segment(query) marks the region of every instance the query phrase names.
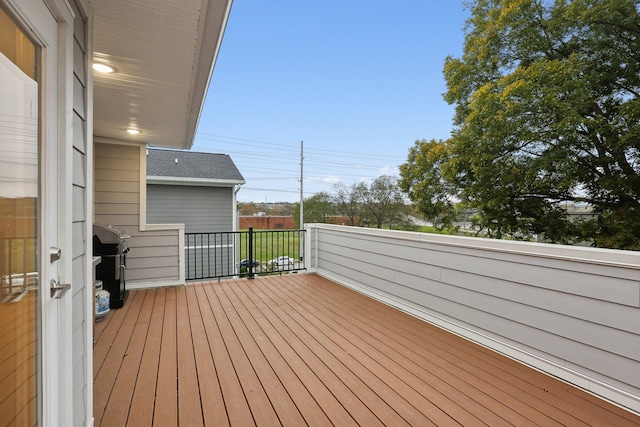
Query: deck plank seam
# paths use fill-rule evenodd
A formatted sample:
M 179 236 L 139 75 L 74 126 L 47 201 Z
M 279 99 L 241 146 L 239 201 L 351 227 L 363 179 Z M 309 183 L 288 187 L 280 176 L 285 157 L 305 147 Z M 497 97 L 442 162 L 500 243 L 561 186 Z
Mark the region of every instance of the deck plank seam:
M 264 308 L 264 312 L 268 314 L 268 321 L 271 326 L 283 338 L 285 343 L 296 353 L 304 365 L 312 374 L 316 381 L 322 386 L 322 390 L 326 390 L 345 412 L 351 421 L 356 421 L 350 413 L 348 412 L 340 398 L 331 388 L 327 386 L 326 381 L 310 363 L 317 357 L 305 347 L 309 357 L 304 357 L 301 351 L 300 345 L 304 345 L 302 338 L 292 330 L 282 319 L 281 315 L 277 313 L 271 305 L 265 302 L 265 298 L 270 299 L 270 296 L 264 292 L 254 293 L 254 297 L 259 299 Z M 341 415 L 333 413 L 334 418 Z M 324 410 L 328 417 L 332 417 Z M 317 388 L 312 391 L 319 392 Z
M 341 357 L 332 352 L 327 343 L 319 339 L 319 335 L 325 335 L 308 321 L 300 322 L 304 317 L 295 307 L 300 302 L 292 299 L 291 294 L 286 295 L 281 294 L 277 297 L 286 299 L 290 310 L 285 310 L 284 315 L 288 316 L 288 320 L 298 325 L 298 328 L 303 331 L 309 339 L 303 341 L 310 351 L 314 352 L 332 373 L 339 378 L 346 388 L 352 392 L 364 407 L 381 422 L 384 422 L 382 418 L 389 417 L 389 410 L 399 417 L 399 415 L 383 401 L 375 391 L 346 365 Z M 378 404 L 374 405 L 363 400 L 364 395 L 368 395 L 367 399 L 378 399 Z M 317 343 L 316 351 L 308 345 L 311 340 Z M 273 293 L 276 294 L 281 290 L 273 287 Z M 323 352 L 322 356 L 318 356 L 318 351 Z M 302 310 L 308 310 L 304 306 Z M 283 323 L 287 324 L 290 322 L 286 321 Z M 395 423 L 400 422 L 397 419 Z M 349 378 L 349 382 L 345 381 Z
M 503 357 L 499 357 L 500 366 L 495 365 L 497 353 L 466 339 L 461 351 L 469 356 L 465 358 L 460 357 L 461 349 L 460 344 L 455 347 L 456 351 L 449 350 L 448 346 L 453 348 L 450 344 L 446 344 L 440 339 L 435 340 L 436 347 L 449 355 L 441 357 L 446 360 L 453 358 L 458 360 L 457 366 L 471 366 L 482 371 L 504 383 L 504 377 L 515 374 L 522 373 L 522 364 L 511 359 Z M 554 398 L 553 393 L 537 383 L 532 383 L 525 378 L 517 377 L 519 382 L 515 386 L 528 396 L 544 402 L 573 419 L 572 423 L 579 422 L 588 424 L 590 417 L 582 412 L 572 413 L 567 410 L 566 405 L 576 406 L 559 397 L 560 393 Z M 479 359 L 479 354 L 491 359 L 493 363 L 492 368 L 495 372 L 486 371 L 480 363 L 473 363 Z M 430 327 L 421 329 L 422 334 L 426 332 L 429 336 L 434 337 L 433 328 L 439 328 L 420 319 L 414 318 L 416 322 L 422 322 Z M 397 317 L 403 313 L 384 304 L 382 305 L 388 308 L 384 318 L 393 322 L 393 319 L 389 319 L 386 315 L 390 313 L 391 317 Z M 552 384 L 563 389 L 571 386 L 557 380 L 552 377 L 548 377 Z M 387 327 L 379 321 L 380 316 L 370 315 L 371 321 L 378 324 L 383 328 Z M 505 370 L 502 365 L 509 361 L 510 370 Z M 401 332 L 417 335 L 405 328 Z M 528 400 L 523 402 L 528 405 L 532 402 Z M 369 307 L 364 307 L 367 312 Z
M 527 419 L 532 423 L 541 423 L 547 424 L 555 422 L 544 414 L 537 411 L 537 420 L 532 420 L 526 414 L 531 407 L 522 402 L 520 410 L 516 410 L 506 402 L 515 403 L 511 397 L 500 389 L 495 387 L 487 392 L 476 386 L 478 380 L 473 376 L 469 377 L 458 375 L 448 359 L 439 358 L 435 361 L 419 356 L 422 360 L 414 361 L 399 352 L 397 348 L 404 348 L 404 344 L 398 342 L 395 336 L 390 338 L 397 344 L 393 346 L 381 341 L 376 335 L 369 333 L 370 325 L 364 322 L 358 317 L 353 315 L 354 310 L 345 310 L 341 304 L 336 304 L 334 300 L 326 302 L 319 299 L 316 294 L 306 291 L 307 298 L 313 300 L 318 304 L 324 305 L 326 309 L 343 319 L 351 328 L 345 332 L 364 344 L 376 349 L 382 349 L 380 355 L 387 358 L 386 364 L 398 364 L 397 373 L 400 369 L 422 382 L 427 381 L 422 373 L 425 372 L 424 365 L 430 366 L 429 373 L 438 377 L 443 383 L 454 387 L 457 392 L 462 393 L 468 399 L 480 407 L 490 410 L 496 416 L 503 419 L 505 414 L 511 414 L 509 423 L 523 424 Z M 376 343 L 368 344 L 358 337 L 363 334 L 372 338 Z M 494 402 L 499 406 L 492 409 L 489 405 Z M 353 332 L 354 327 L 359 329 L 359 335 Z M 486 412 L 482 417 L 483 421 L 488 419 Z M 339 325 L 334 325 L 334 330 L 340 330 Z M 328 322 L 336 324 L 329 316 Z M 451 391 L 443 394 L 449 397 Z M 502 396 L 501 400 L 493 394 Z M 446 369 L 449 365 L 452 369 Z M 493 387 L 489 383 L 487 387 Z
M 431 399 L 427 396 L 422 395 L 422 398 L 426 399 L 433 407 L 438 409 L 436 410 L 443 415 L 431 420 L 436 424 L 447 423 L 453 421 L 447 411 L 443 409 L 441 402 L 436 402 L 432 400 L 433 396 L 431 396 Z M 414 387 L 406 383 L 406 381 L 399 379 L 400 383 L 405 384 L 412 390 L 417 393 L 420 394 L 418 390 Z M 441 395 L 443 399 L 450 401 L 450 399 L 445 395 L 439 392 L 437 388 L 433 388 L 434 392 L 435 392 Z M 424 410 L 421 410 L 425 416 L 433 418 L 436 415 L 432 412 L 429 414 L 424 414 Z M 328 312 L 332 311 L 326 307 L 322 310 L 318 310 L 318 312 Z M 466 412 L 466 410 L 461 406 L 458 407 L 461 412 Z M 480 422 L 476 417 L 472 417 L 475 423 Z M 315 324 L 312 320 L 308 320 L 308 323 L 311 325 Z M 315 311 L 314 309 L 309 315 L 314 315 Z M 278 292 L 277 286 L 273 291 Z M 335 346 L 341 347 L 336 343 Z M 308 301 L 308 298 L 305 298 L 305 301 Z M 415 405 L 411 405 L 418 409 Z M 306 308 L 302 308 L 306 311 Z

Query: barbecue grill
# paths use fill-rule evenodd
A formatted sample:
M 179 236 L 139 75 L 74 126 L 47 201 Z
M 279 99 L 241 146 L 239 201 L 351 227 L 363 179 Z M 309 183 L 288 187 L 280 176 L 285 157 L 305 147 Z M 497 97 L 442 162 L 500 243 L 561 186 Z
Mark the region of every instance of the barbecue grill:
M 110 293 L 110 303 L 109 305 L 111 309 L 121 308 L 124 304 L 127 294 L 125 279 L 126 267 L 126 254 L 130 251 L 126 243 L 130 237 L 112 226 L 108 225 L 93 224 L 93 252 L 94 256 L 100 256 L 103 260 L 96 266 L 96 279 L 103 281 L 103 288 Z

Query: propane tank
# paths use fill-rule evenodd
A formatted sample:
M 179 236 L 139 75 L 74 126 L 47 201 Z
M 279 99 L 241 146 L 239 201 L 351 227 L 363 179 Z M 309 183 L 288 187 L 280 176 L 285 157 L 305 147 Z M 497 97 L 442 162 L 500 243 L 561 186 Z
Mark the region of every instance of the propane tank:
M 103 289 L 103 281 L 97 280 L 95 287 L 95 317 L 96 321 L 102 319 L 109 312 L 110 308 L 109 306 L 110 302 L 110 296 L 109 292 Z

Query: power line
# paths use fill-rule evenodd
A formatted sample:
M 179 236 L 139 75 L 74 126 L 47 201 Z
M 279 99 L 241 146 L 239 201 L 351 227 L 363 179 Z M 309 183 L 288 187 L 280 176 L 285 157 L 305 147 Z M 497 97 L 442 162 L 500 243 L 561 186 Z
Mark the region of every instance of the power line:
M 248 146 L 252 147 L 265 148 L 265 146 L 278 147 L 282 147 L 285 151 L 292 150 L 293 155 L 298 154 L 293 151 L 297 149 L 296 145 L 291 144 L 275 143 L 271 142 L 232 137 L 203 133 L 197 133 L 196 141 L 201 138 L 215 142 L 220 142 L 234 145 L 240 143 L 230 141 L 220 140 L 209 138 L 210 137 L 224 138 L 236 141 L 251 142 L 261 144 L 259 145 L 252 145 L 242 144 L 242 146 Z M 313 153 L 320 155 L 333 156 L 337 154 L 350 157 L 383 160 L 388 160 L 391 156 L 388 154 L 379 154 L 356 152 L 351 152 L 347 151 L 322 149 L 310 147 L 306 147 L 305 150 L 306 154 Z M 398 160 L 402 157 L 398 156 Z
M 302 185 L 297 189 L 281 188 L 287 182 L 300 181 L 298 167 L 300 163 L 299 147 L 294 145 L 203 133 L 198 133 L 193 150 L 198 151 L 219 153 L 223 152 L 232 157 L 247 182 L 241 189 L 252 192 L 271 192 L 293 194 L 301 192 Z M 302 192 L 306 197 L 320 191 L 329 191 L 336 182 L 353 181 L 370 181 L 381 175 L 387 169 L 395 172 L 397 165 L 407 160 L 398 156 L 324 149 L 305 146 L 305 182 L 312 183 L 315 190 Z M 267 189 L 263 186 L 255 187 L 250 184 L 259 183 L 263 184 L 273 180 L 273 187 Z M 230 146 L 225 149 L 214 149 L 207 145 L 211 143 Z

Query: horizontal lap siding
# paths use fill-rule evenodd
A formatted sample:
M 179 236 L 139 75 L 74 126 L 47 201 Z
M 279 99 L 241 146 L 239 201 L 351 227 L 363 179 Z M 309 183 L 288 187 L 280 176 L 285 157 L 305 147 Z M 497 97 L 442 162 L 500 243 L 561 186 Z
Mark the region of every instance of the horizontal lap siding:
M 179 243 L 177 230 L 158 230 L 156 231 L 146 231 L 137 235 L 134 240 L 133 236 L 129 243 L 130 251 L 127 257 L 127 274 L 128 280 L 153 281 L 160 281 L 164 279 L 178 280 L 179 276 L 179 267 L 178 263 Z
M 179 254 L 179 233 L 178 229 L 140 231 L 140 147 L 135 146 L 97 143 L 95 151 L 95 223 L 111 225 L 131 236 L 128 242 L 130 251 L 127 255 L 127 284 L 133 285 L 137 282 L 177 282 L 180 277 Z
M 355 283 L 384 298 L 444 319 L 585 375 L 636 396 L 640 395 L 640 254 L 620 253 L 620 259 L 627 263 L 636 259 L 635 264 L 625 265 L 598 263 L 598 251 L 583 248 L 563 249 L 565 256 L 552 256 L 545 252 L 545 245 L 531 245 L 532 252 L 527 254 L 522 251 L 527 247 L 518 242 L 510 252 L 508 242 L 499 242 L 500 250 L 493 250 L 487 240 L 482 240 L 484 247 L 473 247 L 475 239 L 444 241 L 430 242 L 426 235 L 392 234 L 345 227 L 327 227 L 319 226 L 317 244 L 312 238 L 313 254 L 318 256 L 317 267 L 319 272 L 342 278 L 344 283 Z M 602 258 L 610 259 L 615 251 L 604 251 Z
M 223 187 L 167 185 L 148 184 L 147 189 L 147 223 L 152 224 L 170 224 L 179 223 L 185 225 L 185 233 L 198 233 L 229 232 L 233 230 L 233 188 Z M 215 237 L 209 239 L 205 237 L 195 240 L 187 238 L 185 244 L 185 269 L 187 278 L 198 277 L 209 277 L 231 275 L 235 274 L 234 245 L 221 236 Z M 210 246 L 203 250 L 202 245 Z
M 140 185 L 139 180 L 140 161 L 139 157 L 140 147 L 97 143 L 95 147 L 95 192 L 96 196 L 95 213 L 95 223 L 112 225 L 132 236 L 138 232 L 139 222 Z M 100 202 L 106 198 L 112 201 L 106 202 Z M 125 198 L 121 198 L 122 193 L 129 196 Z
M 185 224 L 185 233 L 206 233 L 233 230 L 233 188 L 197 186 L 160 185 L 147 185 L 147 223 L 152 224 L 169 224 L 180 223 Z

